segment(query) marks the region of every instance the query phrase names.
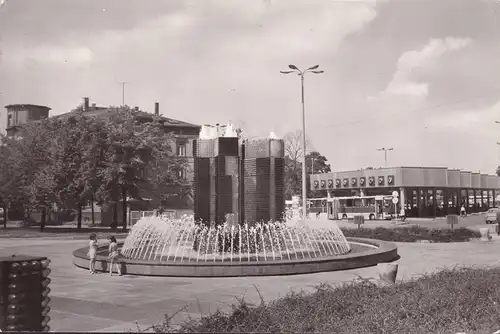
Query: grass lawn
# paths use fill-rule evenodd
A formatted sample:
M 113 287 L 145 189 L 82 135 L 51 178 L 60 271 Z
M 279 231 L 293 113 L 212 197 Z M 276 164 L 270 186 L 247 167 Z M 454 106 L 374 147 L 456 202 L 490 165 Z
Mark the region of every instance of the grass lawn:
M 243 299 L 236 304 L 230 314 L 217 313 L 183 323 L 180 328 L 174 328 L 166 318 L 165 323 L 151 327 L 155 332 L 181 332 L 185 333 L 204 332 L 210 333 L 233 332 L 274 332 L 303 333 L 307 332 L 342 333 L 448 333 L 466 332 L 491 333 L 500 329 L 500 269 L 483 269 L 458 268 L 424 276 L 392 286 L 381 286 L 367 280 L 353 281 L 336 288 L 321 284 L 313 294 L 291 293 L 285 297 L 267 303 L 263 300 L 260 306 L 249 306 Z

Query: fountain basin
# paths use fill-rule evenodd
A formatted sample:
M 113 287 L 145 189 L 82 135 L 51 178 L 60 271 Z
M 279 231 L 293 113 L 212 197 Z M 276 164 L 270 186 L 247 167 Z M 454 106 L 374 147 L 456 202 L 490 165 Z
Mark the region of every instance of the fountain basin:
M 314 258 L 294 259 L 290 260 L 286 259 L 259 261 L 210 261 L 206 262 L 200 261 L 174 261 L 138 260 L 125 258 L 121 258 L 122 274 L 150 276 L 183 277 L 227 277 L 250 276 L 268 276 L 302 274 L 353 269 L 357 268 L 373 266 L 379 263 L 390 262 L 398 258 L 397 247 L 394 243 L 374 239 L 356 238 L 346 238 L 351 248 L 351 252 L 341 255 Z M 73 262 L 75 266 L 85 269 L 89 269 L 88 246 L 73 251 Z M 96 271 L 105 271 L 109 269 L 107 246 L 98 247 L 96 262 Z

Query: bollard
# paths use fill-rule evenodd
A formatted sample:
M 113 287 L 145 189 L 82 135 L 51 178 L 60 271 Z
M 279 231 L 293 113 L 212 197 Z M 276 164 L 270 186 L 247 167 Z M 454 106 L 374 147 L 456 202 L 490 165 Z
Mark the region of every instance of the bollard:
M 498 225 L 493 225 L 489 227 L 490 232 L 491 234 L 499 232 L 498 231 Z
M 37 257 L 18 255 L 14 255 L 11 257 L 0 258 L 0 281 L 6 282 L 0 286 L 0 299 L 3 301 L 0 304 L 0 330 L 9 332 L 14 331 L 20 331 L 47 332 L 51 329 L 48 325 L 50 308 L 49 288 L 50 280 L 49 276 L 50 272 L 49 266 L 50 260 L 44 257 Z
M 398 268 L 398 264 L 386 263 L 378 263 L 377 265 L 377 269 L 379 276 L 380 281 L 386 284 L 392 285 L 395 284 Z
M 454 225 L 458 225 L 459 220 L 458 219 L 458 215 L 448 215 L 446 216 L 447 222 L 448 223 L 446 224 L 451 225 L 452 230 L 454 227 Z

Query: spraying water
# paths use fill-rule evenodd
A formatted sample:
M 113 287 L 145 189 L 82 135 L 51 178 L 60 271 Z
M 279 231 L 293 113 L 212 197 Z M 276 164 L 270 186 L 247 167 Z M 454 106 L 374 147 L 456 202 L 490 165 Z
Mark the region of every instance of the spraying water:
M 237 226 L 227 224 L 216 226 L 196 225 L 192 217 L 186 216 L 181 219 L 174 220 L 163 217 L 143 217 L 132 228 L 124 243 L 121 252 L 127 258 L 138 260 L 154 260 L 164 262 L 178 262 L 189 261 L 218 262 L 226 261 L 233 263 L 260 261 L 272 261 L 310 259 L 342 255 L 350 252 L 350 246 L 339 227 L 332 221 L 328 227 L 316 228 L 310 228 L 306 226 L 297 226 L 280 222 L 269 222 L 256 225 L 248 224 Z

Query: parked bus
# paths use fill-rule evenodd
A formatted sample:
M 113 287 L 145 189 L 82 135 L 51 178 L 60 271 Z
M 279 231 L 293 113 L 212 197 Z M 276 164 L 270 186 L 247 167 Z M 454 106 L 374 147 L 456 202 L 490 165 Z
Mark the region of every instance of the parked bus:
M 355 215 L 363 215 L 366 220 L 373 220 L 392 219 L 395 215 L 395 208 L 392 202 L 392 196 L 388 195 L 382 195 L 378 196 L 361 196 L 339 197 L 307 199 L 311 203 L 310 208 L 311 211 L 327 212 L 329 219 L 353 219 Z

